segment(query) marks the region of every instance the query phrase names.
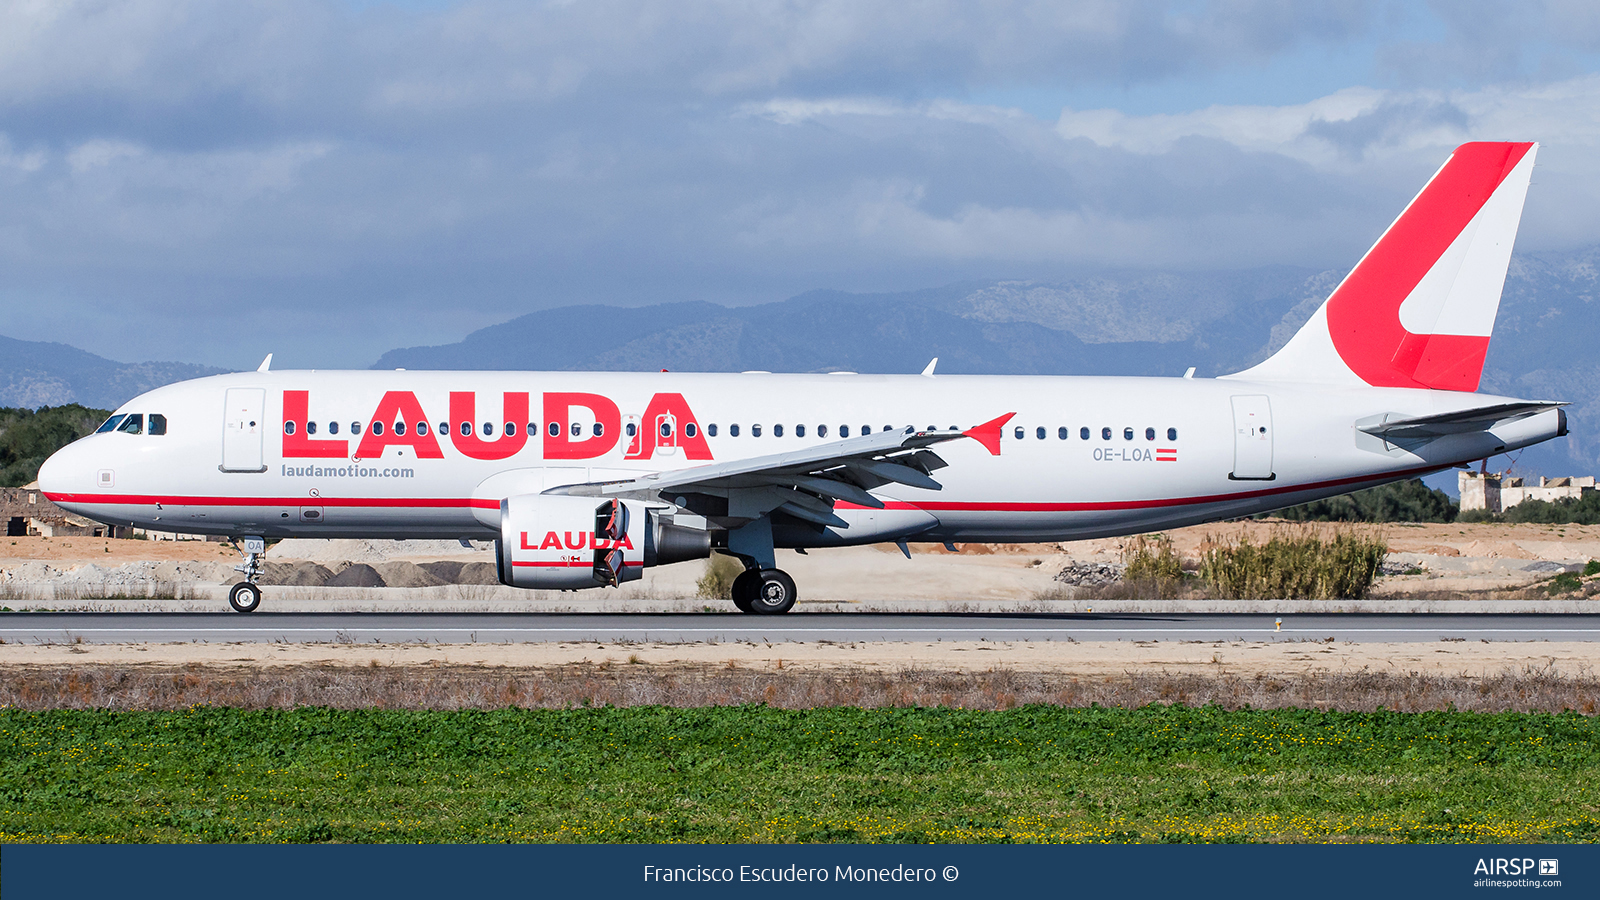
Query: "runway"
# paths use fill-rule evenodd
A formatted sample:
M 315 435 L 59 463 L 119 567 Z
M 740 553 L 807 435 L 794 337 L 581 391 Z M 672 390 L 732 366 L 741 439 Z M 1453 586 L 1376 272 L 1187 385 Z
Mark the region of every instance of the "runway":
M 1295 641 L 1334 639 L 1344 642 L 1533 641 L 1600 641 L 1600 614 L 1563 615 L 1357 614 L 1268 615 L 1238 614 L 946 614 L 806 613 L 769 617 L 728 614 L 639 614 L 281 613 L 263 612 L 247 615 L 224 613 L 0 613 L 0 640 L 13 643 L 426 643 L 625 642 L 700 643 L 1016 641 Z

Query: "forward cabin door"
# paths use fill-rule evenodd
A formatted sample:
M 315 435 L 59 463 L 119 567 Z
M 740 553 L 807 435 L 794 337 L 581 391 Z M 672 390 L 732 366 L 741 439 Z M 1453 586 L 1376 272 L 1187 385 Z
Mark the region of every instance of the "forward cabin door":
M 1275 478 L 1273 471 L 1273 432 L 1269 399 L 1266 395 L 1243 395 L 1231 397 L 1234 429 L 1234 466 L 1230 478 L 1236 480 L 1271 480 Z
M 260 473 L 266 471 L 263 456 L 265 390 L 260 388 L 231 388 L 226 391 L 222 462 L 220 469 L 225 472 L 241 472 Z

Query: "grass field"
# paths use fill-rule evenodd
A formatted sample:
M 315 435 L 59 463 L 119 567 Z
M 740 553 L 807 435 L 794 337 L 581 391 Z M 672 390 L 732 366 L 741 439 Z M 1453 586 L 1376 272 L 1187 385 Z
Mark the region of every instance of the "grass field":
M 1152 706 L 1136 709 L 1031 706 L 999 711 L 916 708 L 788 710 L 743 706 L 681 709 L 662 707 L 432 711 L 196 708 L 174 712 L 0 711 L 0 841 L 284 841 L 879 842 L 1236 841 L 1593 841 L 1600 834 L 1600 719 L 1573 713 L 1329 712 Z

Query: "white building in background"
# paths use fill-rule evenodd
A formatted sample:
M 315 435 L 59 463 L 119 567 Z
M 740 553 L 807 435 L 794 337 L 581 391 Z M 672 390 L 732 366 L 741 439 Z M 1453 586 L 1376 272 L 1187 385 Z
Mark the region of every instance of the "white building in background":
M 1587 492 L 1596 490 L 1595 476 L 1539 477 L 1537 485 L 1526 484 L 1523 477 L 1503 477 L 1502 473 L 1481 473 L 1461 470 L 1458 474 L 1461 511 L 1484 510 L 1493 514 L 1498 514 L 1526 500 L 1541 500 L 1549 502 L 1565 498 L 1579 499 Z

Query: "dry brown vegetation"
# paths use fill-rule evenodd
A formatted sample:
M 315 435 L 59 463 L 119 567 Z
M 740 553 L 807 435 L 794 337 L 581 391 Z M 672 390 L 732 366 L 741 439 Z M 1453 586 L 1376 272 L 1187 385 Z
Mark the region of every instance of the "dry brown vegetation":
M 543 668 L 294 666 L 270 669 L 93 665 L 80 667 L 14 666 L 0 671 L 0 708 L 35 709 L 167 710 L 205 704 L 250 709 L 303 707 L 418 709 L 554 708 L 652 705 L 688 707 L 758 704 L 787 709 L 830 707 L 947 707 L 990 710 L 1026 705 L 1140 707 L 1155 703 L 1265 709 L 1290 707 L 1355 711 L 1386 709 L 1405 712 L 1448 709 L 1479 712 L 1572 710 L 1593 715 L 1600 700 L 1600 679 L 1587 672 L 1573 675 L 1538 666 L 1480 676 L 1403 673 L 1313 671 L 1293 676 L 1133 672 L 1111 677 L 994 669 L 979 674 L 910 669 L 896 672 L 853 670 L 757 672 L 729 666 L 620 664 L 569 665 Z

